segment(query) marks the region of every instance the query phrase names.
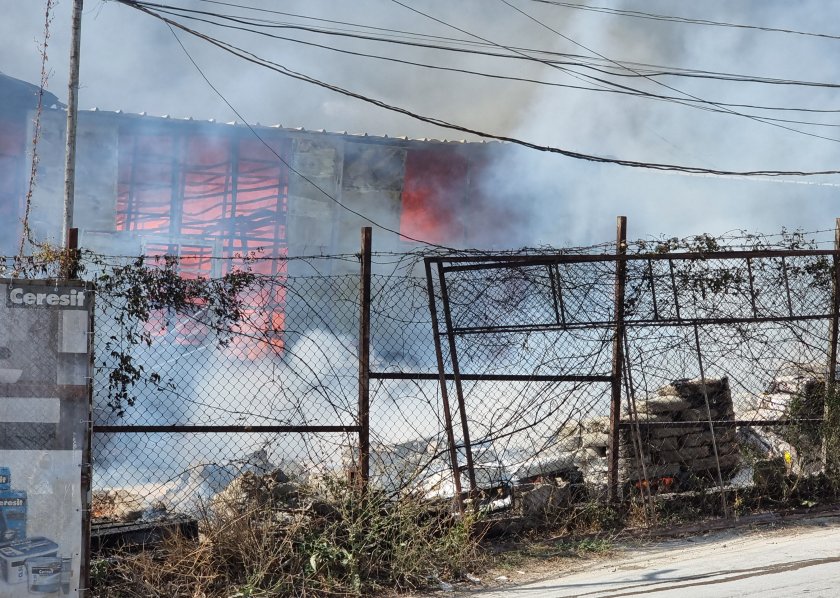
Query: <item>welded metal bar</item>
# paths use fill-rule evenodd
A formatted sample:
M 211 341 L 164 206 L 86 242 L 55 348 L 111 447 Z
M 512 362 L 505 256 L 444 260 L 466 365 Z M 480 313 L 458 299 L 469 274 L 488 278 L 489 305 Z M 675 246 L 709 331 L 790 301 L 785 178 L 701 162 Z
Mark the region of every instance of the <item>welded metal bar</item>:
M 652 300 L 654 321 L 659 319 L 657 298 L 655 289 L 653 268 L 652 265 L 653 261 L 649 260 L 647 262 L 648 266 L 649 284 Z
M 630 349 L 626 331 L 623 337 L 624 353 L 624 380 L 627 391 L 627 400 L 628 414 L 631 419 L 631 431 L 630 435 L 637 457 L 637 465 L 641 470 L 643 479 L 648 481 L 647 468 L 645 463 L 644 444 L 641 437 L 641 430 L 638 424 L 638 413 L 630 359 Z M 650 487 L 643 484 L 640 490 L 644 501 L 646 493 L 645 512 L 645 519 L 648 526 L 655 518 L 655 510 Z M 615 427 L 620 429 L 621 420 Z
M 438 377 L 444 414 L 444 423 L 446 431 L 450 461 L 453 477 L 455 500 L 460 513 L 464 513 L 460 475 L 460 468 L 458 460 L 448 392 L 447 380 L 440 336 L 435 295 L 431 267 L 431 262 L 430 258 L 425 258 L 424 263 L 426 274 L 430 314 L 438 371 Z
M 756 427 L 787 426 L 805 423 L 819 423 L 825 421 L 821 418 L 804 418 L 799 419 L 759 420 L 713 420 L 712 423 L 717 427 Z M 673 422 L 647 421 L 640 419 L 638 422 L 634 421 L 623 420 L 619 423 L 619 427 L 623 429 L 630 428 L 637 425 L 650 428 L 690 428 L 705 425 L 709 421 L 696 421 L 692 422 L 686 421 Z
M 616 501 L 620 499 L 619 475 L 619 445 L 620 441 L 618 424 L 621 417 L 621 387 L 622 381 L 624 324 L 626 273 L 626 262 L 619 260 L 616 264 L 614 287 L 614 308 L 615 324 L 613 329 L 612 350 L 612 362 L 611 371 L 613 378 L 611 385 L 610 424 L 609 432 L 608 491 L 609 500 Z M 617 227 L 616 234 L 617 242 L 616 253 L 621 254 L 626 253 L 626 232 L 627 220 L 625 216 L 618 216 L 617 221 Z
M 746 261 L 748 272 L 748 277 L 750 294 L 750 298 L 753 315 L 754 317 L 758 317 L 758 313 L 756 301 L 756 294 L 754 284 L 754 276 L 752 268 L 752 262 L 751 258 L 747 258 Z
M 838 357 L 838 336 L 840 336 L 840 217 L 835 222 L 835 251 L 833 255 L 832 304 L 828 358 L 828 374 L 826 378 L 827 390 L 831 390 L 834 384 Z
M 466 264 L 445 266 L 443 271 L 448 272 L 492 269 L 503 267 L 541 266 L 551 264 L 566 264 L 619 261 L 658 260 L 692 261 L 697 260 L 730 260 L 750 258 L 766 258 L 820 256 L 833 256 L 833 250 L 766 250 L 702 252 L 668 253 L 654 253 L 631 255 L 599 254 L 567 254 L 519 256 L 518 255 L 464 256 L 436 257 L 429 258 L 433 263 Z
M 713 453 L 715 460 L 718 481 L 721 494 L 722 506 L 724 518 L 728 518 L 728 510 L 724 488 L 717 444 L 711 413 L 710 403 L 708 393 L 700 343 L 698 326 L 695 325 L 693 329 L 701 382 L 702 392 L 707 413 L 707 422 L 702 422 L 708 424 L 711 437 Z
M 679 299 L 677 289 L 676 280 L 673 262 L 672 260 L 668 260 L 670 276 L 676 316 L 676 319 L 682 321 L 680 310 Z
M 448 290 L 442 266 L 438 263 L 438 273 L 446 330 L 450 353 L 451 362 L 461 423 L 465 454 L 466 465 L 470 487 L 471 498 L 475 499 L 477 495 L 477 488 L 467 416 L 457 351 L 455 335 L 453 331 L 453 325 Z
M 558 291 L 558 281 L 555 279 L 554 268 L 553 264 L 546 267 L 549 277 L 551 289 L 553 309 L 555 316 L 555 321 L 557 324 L 561 324 L 561 317 L 557 295 Z
M 786 296 L 789 316 L 793 316 L 792 300 L 791 295 L 788 272 L 787 267 L 787 262 L 783 256 L 781 259 L 783 278 L 785 284 Z
M 359 342 L 358 356 L 359 380 L 358 413 L 359 429 L 359 473 L 363 489 L 367 488 L 369 477 L 370 453 L 370 344 L 371 322 L 371 265 L 372 227 L 362 227 L 361 232 L 360 301 Z
M 655 320 L 651 319 L 625 319 L 625 327 L 687 326 L 702 325 L 715 325 L 753 323 L 773 323 L 824 320 L 833 317 L 830 313 L 796 316 L 778 316 L 713 318 L 671 318 Z M 492 332 L 496 333 L 548 331 L 561 329 L 568 330 L 598 328 L 605 328 L 613 326 L 615 322 L 608 320 L 583 322 L 561 326 L 550 324 L 536 324 L 501 326 L 497 327 L 489 326 L 455 328 L 453 332 L 457 335 L 476 334 Z
M 836 379 L 838 352 L 838 336 L 840 336 L 840 218 L 836 218 L 835 223 L 835 238 L 833 258 L 832 295 L 832 312 L 829 333 L 829 343 L 827 359 L 827 368 L 825 380 L 824 418 L 827 420 L 831 416 L 829 404 L 837 402 L 829 400 L 837 390 Z M 829 455 L 827 437 L 823 437 L 822 460 L 827 470 L 835 468 L 836 463 L 829 463 Z
M 521 382 L 611 382 L 613 378 L 609 375 L 543 375 L 467 374 L 462 373 L 460 377 L 462 381 L 498 381 Z M 439 380 L 441 375 L 429 373 L 392 372 L 369 372 L 370 379 L 385 380 Z M 445 374 L 446 380 L 455 380 L 454 374 Z
M 559 270 L 559 265 L 555 264 L 553 267 L 555 271 L 556 278 L 558 286 L 558 292 L 557 296 L 559 303 L 561 319 L 561 324 L 566 327 L 567 321 L 565 306 L 561 281 Z
M 93 401 L 94 359 L 95 351 L 94 340 L 96 336 L 96 295 L 93 291 L 93 283 L 86 282 L 84 289 L 90 291 L 91 300 L 88 305 L 87 341 L 86 345 L 87 357 L 85 365 L 86 369 L 85 429 L 82 445 L 82 459 L 80 475 L 80 488 L 82 495 L 83 560 L 80 566 L 80 580 L 86 589 L 90 587 L 91 537 L 93 466 L 92 446 L 93 440 Z M 79 597 L 85 598 L 91 594 L 80 588 Z M 78 387 L 74 385 L 74 392 Z
M 221 425 L 212 426 L 196 425 L 93 425 L 93 434 L 100 433 L 357 433 L 361 430 L 360 426 L 301 426 Z

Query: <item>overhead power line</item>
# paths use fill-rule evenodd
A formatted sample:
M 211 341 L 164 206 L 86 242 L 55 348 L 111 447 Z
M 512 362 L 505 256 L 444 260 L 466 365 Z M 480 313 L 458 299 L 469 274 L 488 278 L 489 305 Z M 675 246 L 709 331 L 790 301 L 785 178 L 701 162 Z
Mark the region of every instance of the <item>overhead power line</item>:
M 405 239 L 448 251 L 457 251 L 452 248 L 409 236 L 386 226 L 355 210 L 341 201 L 311 179 L 296 169 L 285 159 L 268 143 L 209 79 L 181 41 L 170 23 L 166 23 L 170 31 L 180 47 L 199 74 L 207 84 L 245 125 L 256 138 L 291 172 L 309 184 L 331 201 L 344 210 L 357 216 L 381 230 L 395 234 Z
M 352 31 L 305 26 L 295 23 L 257 19 L 186 8 L 180 6 L 137 0 L 137 4 L 167 14 L 201 20 L 187 15 L 200 15 L 226 20 L 253 27 L 294 30 L 310 33 L 450 52 L 472 54 L 494 58 L 548 62 L 562 66 L 585 68 L 608 75 L 634 78 L 645 77 L 684 77 L 772 85 L 813 87 L 835 89 L 840 87 L 840 83 L 786 79 L 688 68 L 627 61 L 623 61 L 617 70 L 612 61 L 589 56 L 509 45 L 510 53 L 499 52 L 500 45 L 476 40 L 469 40 L 375 27 L 342 21 L 334 21 L 290 13 L 279 13 L 296 18 L 345 24 L 352 27 L 405 34 L 407 39 L 386 38 Z M 452 42 L 462 46 L 469 45 L 474 47 L 466 48 L 416 41 L 425 38 Z M 275 13 L 279 12 L 225 2 L 202 1 L 260 11 Z M 226 25 L 211 21 L 205 21 L 221 27 Z M 804 111 L 821 112 L 814 109 L 800 109 Z M 632 67 L 633 72 L 627 71 L 627 66 Z M 823 112 L 836 112 L 839 110 L 826 110 Z M 788 109 L 767 107 L 767 109 Z M 241 28 L 242 31 L 255 31 Z
M 533 2 L 584 11 L 595 12 L 619 16 L 691 25 L 698 25 L 716 27 L 744 29 L 757 31 L 788 34 L 835 40 L 840 40 L 840 35 L 829 34 L 755 25 L 717 21 L 651 13 L 600 6 L 585 5 L 555 0 L 530 0 Z
M 681 94 L 685 99 L 692 100 L 708 106 L 713 106 L 722 112 L 741 117 L 760 123 L 779 128 L 792 132 L 803 135 L 840 143 L 840 139 L 825 136 L 796 129 L 778 121 L 737 111 L 709 101 L 659 81 L 648 75 L 639 72 L 631 67 L 607 57 L 542 22 L 538 19 L 514 5 L 508 0 L 499 0 L 499 1 L 544 28 L 575 45 L 618 67 L 652 82 L 673 92 Z M 696 108 L 701 107 L 693 104 L 686 104 L 678 99 L 677 102 Z M 391 1 L 403 5 L 398 0 Z M 459 31 L 463 30 L 456 27 Z
M 159 14 L 166 14 L 237 31 L 241 31 L 274 39 L 321 49 L 347 55 L 368 58 L 433 70 L 437 70 L 487 78 L 593 92 L 609 93 L 688 105 L 696 103 L 694 107 L 713 112 L 724 113 L 733 113 L 728 108 L 745 108 L 772 111 L 791 111 L 825 113 L 838 113 L 840 110 L 824 110 L 803 108 L 766 106 L 750 104 L 738 104 L 673 96 L 648 92 L 617 84 L 598 78 L 586 77 L 605 84 L 600 87 L 594 87 L 534 79 L 417 62 L 398 58 L 344 49 L 253 29 L 248 26 L 262 26 L 230 16 L 178 8 L 172 10 L 158 9 Z M 762 116 L 765 121 L 826 127 L 840 127 L 840 124 L 818 122 Z M 574 62 L 551 61 L 554 65 L 590 67 L 590 65 Z M 221 18 L 228 21 L 250 25 L 244 26 L 232 25 L 226 22 L 220 23 L 209 17 Z M 143 6 L 164 6 L 139 0 Z M 612 75 L 620 74 L 600 69 L 592 68 L 597 71 Z M 508 57 L 495 53 L 486 53 L 487 55 Z M 194 14 L 206 14 L 208 18 L 199 17 Z M 523 58 L 522 56 L 508 55 L 514 58 Z
M 311 84 L 426 123 L 487 139 L 492 139 L 517 145 L 542 152 L 559 154 L 570 158 L 597 163 L 621 165 L 626 167 L 700 174 L 746 177 L 763 176 L 823 176 L 840 174 L 840 170 L 822 170 L 816 171 L 794 170 L 772 170 L 768 169 L 739 171 L 698 167 L 675 164 L 648 162 L 615 158 L 584 153 L 557 147 L 539 144 L 509 136 L 499 135 L 449 122 L 443 119 L 420 114 L 412 111 L 321 80 L 260 57 L 253 53 L 195 30 L 155 12 L 135 0 L 116 0 L 120 3 L 145 13 L 246 61 L 261 66 L 290 78 L 306 82 Z
M 712 112 L 731 113 L 720 107 L 768 110 L 831 113 L 840 113 L 840 109 L 831 110 L 802 109 L 787 107 L 778 107 L 717 102 L 652 93 L 607 82 L 602 87 L 593 87 L 499 74 L 460 68 L 423 63 L 394 57 L 355 51 L 253 29 L 224 22 L 220 23 L 208 18 L 197 17 L 195 13 L 205 14 L 234 22 L 243 22 L 231 16 L 177 8 L 173 10 L 158 9 L 157 12 L 237 31 L 241 31 L 274 39 L 321 49 L 341 54 L 379 60 L 421 68 L 469 75 L 486 78 L 592 92 L 610 93 L 645 99 L 677 103 L 685 105 L 696 103 L 693 107 Z M 762 120 L 792 124 L 836 128 L 839 124 L 761 116 Z M 139 4 L 146 6 L 164 6 L 139 0 Z M 561 64 L 569 66 L 582 66 L 578 63 L 570 62 Z M 562 63 L 554 61 L 557 65 Z
M 456 72 L 489 78 L 527 82 L 540 85 L 563 87 L 588 91 L 616 93 L 622 95 L 675 103 L 694 108 L 742 117 L 799 134 L 838 143 L 840 139 L 794 128 L 788 125 L 837 128 L 838 124 L 742 113 L 732 108 L 745 108 L 763 110 L 773 110 L 777 107 L 712 101 L 688 94 L 655 80 L 654 77 L 665 75 L 694 76 L 703 77 L 706 73 L 715 78 L 733 77 L 733 80 L 746 80 L 741 76 L 728 73 L 713 73 L 680 68 L 680 73 L 653 70 L 653 66 L 626 62 L 619 63 L 601 55 L 597 57 L 606 63 L 607 68 L 600 68 L 584 62 L 546 60 L 531 56 L 530 52 L 546 53 L 541 51 L 518 49 L 495 45 L 489 40 L 476 36 L 476 43 L 491 47 L 514 50 L 515 54 L 503 54 L 496 52 L 475 52 L 497 57 L 535 60 L 555 68 L 576 79 L 584 78 L 601 87 L 592 87 L 529 79 L 428 64 L 348 50 L 251 29 L 250 27 L 294 29 L 315 33 L 337 34 L 336 32 L 267 20 L 252 21 L 233 16 L 138 0 L 138 3 L 148 7 L 155 7 L 162 13 L 286 41 L 346 54 L 394 62 L 424 68 Z M 619 84 L 613 81 L 571 70 L 569 66 L 581 67 L 611 76 L 642 77 L 668 89 L 682 93 L 684 97 L 652 93 Z M 354 27 L 389 31 L 385 28 L 377 28 L 341 21 L 321 19 L 227 2 L 202 0 L 209 3 L 235 7 L 248 10 L 293 16 L 297 18 L 346 24 Z M 832 112 L 831 110 L 801 109 L 781 106 L 779 110 L 811 112 Z M 338 33 L 373 41 L 394 42 L 378 38 L 345 33 Z M 509 3 L 504 3 L 554 32 L 560 34 Z M 246 25 L 241 27 L 215 22 L 212 17 Z M 591 57 L 564 54 L 579 60 L 592 61 Z M 418 44 L 424 47 L 460 51 L 465 50 Z M 402 31 L 407 34 L 421 37 L 425 35 Z M 195 14 L 205 15 L 210 18 L 198 18 Z M 784 80 L 772 80 L 776 84 L 782 84 Z M 431 36 L 437 39 L 448 39 L 441 36 Z M 469 40 L 458 39 L 459 44 Z M 411 9 L 428 17 L 425 13 Z M 608 70 L 617 67 L 618 71 Z M 419 45 L 411 41 L 412 46 Z

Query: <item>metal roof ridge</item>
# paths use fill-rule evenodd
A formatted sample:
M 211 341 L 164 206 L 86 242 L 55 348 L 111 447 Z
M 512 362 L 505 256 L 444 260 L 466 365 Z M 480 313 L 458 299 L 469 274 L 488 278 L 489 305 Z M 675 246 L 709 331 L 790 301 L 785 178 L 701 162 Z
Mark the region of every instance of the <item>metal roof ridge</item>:
M 308 129 L 302 126 L 298 127 L 286 127 L 279 123 L 267 125 L 256 122 L 251 126 L 256 129 L 268 129 L 284 131 L 292 133 L 304 133 L 316 135 L 329 135 L 365 139 L 378 139 L 390 141 L 410 141 L 443 144 L 476 144 L 503 143 L 499 141 L 485 139 L 473 141 L 422 136 L 414 137 L 406 135 L 372 134 L 367 132 L 357 133 L 350 133 L 346 130 L 340 131 L 330 131 L 323 128 L 319 129 Z M 238 120 L 223 122 L 218 121 L 214 118 L 202 119 L 190 116 L 174 117 L 170 114 L 152 115 L 145 111 L 139 112 L 128 112 L 121 109 L 105 110 L 98 107 L 94 107 L 90 109 L 80 109 L 81 113 L 95 113 L 99 115 L 113 115 L 125 118 L 140 117 L 147 119 L 155 119 L 171 121 L 187 122 L 200 125 L 205 124 L 235 126 L 242 127 L 248 124 Z

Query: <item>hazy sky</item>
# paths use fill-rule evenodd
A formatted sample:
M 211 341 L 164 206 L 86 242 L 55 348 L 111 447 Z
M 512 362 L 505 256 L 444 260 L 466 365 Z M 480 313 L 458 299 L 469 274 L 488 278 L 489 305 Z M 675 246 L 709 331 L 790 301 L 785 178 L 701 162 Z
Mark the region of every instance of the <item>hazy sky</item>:
M 359 32 L 359 25 L 382 28 L 364 34 L 403 40 L 416 33 L 461 39 L 457 47 L 511 54 L 487 43 L 577 55 L 555 69 L 539 62 L 442 51 L 275 27 L 270 33 L 316 44 L 409 61 L 566 85 L 601 88 L 591 91 L 435 70 L 358 56 L 181 19 L 186 24 L 307 75 L 424 115 L 489 132 L 584 153 L 645 162 L 660 162 L 729 170 L 840 170 L 840 111 L 840 92 L 829 87 L 722 80 L 733 76 L 840 84 L 840 39 L 740 28 L 688 24 L 607 14 L 601 8 L 617 9 L 840 36 L 840 2 L 763 0 L 680 2 L 654 0 L 575 2 L 596 10 L 581 10 L 535 0 L 405 0 L 410 6 L 463 31 L 456 30 L 388 0 L 228 1 L 158 0 L 163 3 L 281 23 Z M 735 228 L 774 234 L 783 226 L 809 231 L 830 229 L 840 212 L 840 176 L 813 178 L 782 177 L 776 181 L 691 176 L 589 163 L 525 149 L 496 165 L 484 183 L 531 214 L 521 235 L 509 244 L 581 245 L 613 239 L 616 214 L 628 215 L 631 238 L 659 235 L 720 234 Z M 80 107 L 229 121 L 238 118 L 205 82 L 164 23 L 114 1 L 86 0 L 83 27 Z M 462 133 L 444 130 L 249 64 L 183 32 L 178 36 L 209 79 L 248 122 L 395 136 L 465 138 Z M 38 43 L 43 39 L 44 0 L 0 0 L 0 71 L 34 83 L 39 77 Z M 55 6 L 49 47 L 50 91 L 66 99 L 71 0 L 62 0 Z M 640 65 L 622 69 L 616 62 L 725 73 L 712 78 L 665 76 L 642 78 Z M 694 106 L 605 92 L 616 84 L 649 93 L 702 101 L 755 106 L 723 108 L 691 101 Z M 290 14 L 242 11 L 233 3 L 261 7 Z M 746 115 L 822 124 L 760 122 Z M 452 40 L 425 38 L 422 43 L 453 46 Z M 830 111 L 767 110 L 756 106 Z

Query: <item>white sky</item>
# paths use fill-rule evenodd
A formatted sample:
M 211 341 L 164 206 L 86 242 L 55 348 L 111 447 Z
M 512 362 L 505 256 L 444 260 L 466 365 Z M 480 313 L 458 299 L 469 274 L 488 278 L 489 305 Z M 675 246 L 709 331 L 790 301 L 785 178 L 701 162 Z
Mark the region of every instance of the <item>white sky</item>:
M 485 131 L 585 153 L 649 162 L 663 162 L 719 169 L 840 170 L 840 113 L 775 112 L 733 107 L 752 114 L 823 123 L 832 126 L 785 125 L 838 140 L 819 139 L 745 118 L 647 99 L 456 74 L 353 56 L 194 23 L 195 27 L 306 74 L 419 113 Z M 628 215 L 630 238 L 664 235 L 720 234 L 735 228 L 774 234 L 784 227 L 809 231 L 831 229 L 840 211 L 840 176 L 792 180 L 804 184 L 676 175 L 585 162 L 524 150 L 495 167 L 495 178 L 484 181 L 528 213 L 519 238 L 498 240 L 500 245 L 540 244 L 581 245 L 613 239 L 616 214 Z M 497 0 L 415 0 L 410 5 L 449 23 L 498 44 L 593 56 L 592 50 L 608 59 L 776 78 L 840 84 L 840 39 L 646 20 L 577 10 L 529 0 L 507 0 L 569 39 L 564 39 Z M 86 0 L 83 27 L 80 107 L 232 121 L 237 118 L 204 81 L 164 25 L 152 18 L 112 1 Z M 249 122 L 395 136 L 463 138 L 461 133 L 443 130 L 245 63 L 182 33 L 184 44 L 209 78 Z M 657 78 L 671 90 L 648 80 L 576 69 L 576 76 L 533 62 L 487 58 L 277 29 L 277 35 L 407 60 L 575 85 L 599 85 L 579 78 L 582 72 L 648 92 L 679 96 L 686 93 L 708 101 L 840 111 L 840 89 L 670 77 Z M 840 36 L 840 2 L 760 0 L 684 2 L 595 0 L 588 5 L 820 33 Z M 463 39 L 470 38 L 387 0 L 305 0 L 294 1 L 228 0 L 296 14 Z M 0 0 L 0 72 L 35 83 L 40 78 L 38 44 L 43 35 L 43 0 Z M 61 0 L 55 9 L 49 48 L 50 90 L 64 100 L 66 95 L 71 0 Z M 158 0 L 167 3 L 218 12 L 237 12 L 233 7 L 196 0 Z M 298 17 L 250 13 L 257 17 L 304 24 Z

